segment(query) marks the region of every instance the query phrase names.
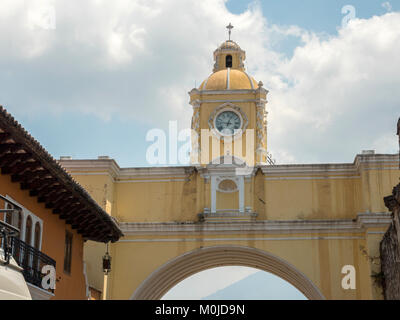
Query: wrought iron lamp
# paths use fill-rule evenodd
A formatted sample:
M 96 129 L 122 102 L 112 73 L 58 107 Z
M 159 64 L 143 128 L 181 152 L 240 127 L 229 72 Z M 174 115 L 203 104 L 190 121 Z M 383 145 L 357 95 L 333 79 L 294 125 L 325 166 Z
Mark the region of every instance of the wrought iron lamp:
M 112 259 L 110 255 L 109 256 L 108 247 L 108 242 L 107 244 L 107 249 L 105 255 L 103 257 L 103 271 L 105 275 L 108 275 L 111 271 L 111 259 Z

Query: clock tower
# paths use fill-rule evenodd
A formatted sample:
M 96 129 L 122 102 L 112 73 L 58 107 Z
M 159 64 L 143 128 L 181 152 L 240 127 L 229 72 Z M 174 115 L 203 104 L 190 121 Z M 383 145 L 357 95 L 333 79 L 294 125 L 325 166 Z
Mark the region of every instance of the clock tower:
M 192 128 L 192 147 L 191 160 L 192 164 L 204 167 L 213 163 L 218 163 L 227 158 L 243 163 L 250 167 L 267 163 L 267 117 L 266 107 L 268 91 L 263 86 L 262 81 L 258 82 L 245 71 L 244 62 L 246 58 L 246 54 L 237 43 L 229 39 L 221 44 L 214 52 L 214 67 L 213 72 L 207 79 L 203 81 L 199 88 L 195 88 L 190 91 L 190 103 L 193 107 Z M 230 24 L 229 32 L 233 28 Z
M 268 157 L 267 150 L 267 116 L 266 107 L 268 91 L 264 88 L 262 82 L 258 82 L 245 71 L 244 62 L 246 58 L 246 54 L 237 43 L 230 39 L 230 33 L 233 26 L 229 23 L 229 39 L 222 43 L 214 52 L 214 63 L 213 73 L 197 87 L 190 91 L 190 103 L 193 107 L 192 128 L 192 148 L 191 159 L 192 165 L 196 166 L 205 181 L 205 194 L 208 198 L 209 208 L 204 208 L 204 217 L 225 219 L 240 218 L 254 218 L 254 196 L 251 191 L 255 188 L 257 169 L 267 164 Z

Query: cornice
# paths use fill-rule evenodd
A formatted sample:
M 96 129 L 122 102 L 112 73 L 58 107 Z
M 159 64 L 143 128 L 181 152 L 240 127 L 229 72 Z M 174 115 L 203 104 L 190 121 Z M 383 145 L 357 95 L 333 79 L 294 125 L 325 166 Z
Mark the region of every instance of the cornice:
M 357 155 L 353 163 L 329 164 L 309 164 L 269 165 L 261 165 L 256 168 L 260 168 L 268 180 L 273 180 L 278 178 L 287 179 L 314 179 L 325 178 L 340 179 L 344 178 L 349 179 L 359 179 L 362 171 L 375 170 L 398 170 L 399 158 L 398 154 L 385 154 L 375 155 Z M 58 160 L 59 164 L 67 170 L 73 175 L 98 175 L 109 174 L 113 181 L 135 179 L 178 178 L 186 178 L 196 170 L 195 166 L 165 167 L 120 168 L 114 159 L 90 159 L 88 160 Z M 229 166 L 218 165 L 214 171 L 224 171 L 229 170 Z M 210 169 L 213 170 L 213 166 L 207 169 L 198 169 L 202 175 L 208 174 Z
M 97 172 L 101 173 L 102 172 L 107 172 L 114 179 L 119 175 L 120 169 L 117 163 L 114 159 L 82 159 L 78 160 L 58 160 L 59 164 L 72 174 L 79 172 L 83 172 L 87 173 L 93 172 L 93 173 Z
M 353 163 L 354 165 L 358 170 L 361 166 L 368 164 L 369 165 L 370 164 L 391 163 L 398 166 L 399 164 L 399 154 L 367 154 L 369 155 L 357 154 Z
M 255 94 L 257 93 L 257 89 L 239 89 L 233 90 L 235 89 L 230 90 L 228 89 L 226 90 L 198 90 L 198 93 L 201 95 L 229 95 L 227 94 L 236 95 L 240 95 Z
M 97 174 L 95 175 L 109 174 L 116 182 L 120 179 L 151 178 L 185 178 L 194 173 L 195 167 L 191 166 L 169 167 L 148 167 L 126 168 L 120 168 L 114 159 L 109 159 L 94 159 L 92 160 L 60 160 L 59 162 L 66 170 L 70 171 L 72 175 L 90 175 Z
M 120 226 L 125 236 L 148 235 L 158 236 L 159 235 L 177 235 L 230 234 L 298 234 L 321 233 L 364 233 L 370 228 L 385 228 L 389 226 L 392 220 L 391 213 L 360 213 L 355 220 L 348 219 L 338 220 L 308 220 L 274 221 L 236 222 L 223 222 L 213 223 L 209 222 L 205 223 L 197 222 L 175 223 L 148 223 L 120 222 Z
M 395 170 L 398 168 L 399 160 L 399 156 L 396 154 L 376 154 L 372 155 L 357 155 L 353 163 L 323 164 L 294 164 L 284 165 L 262 166 L 261 167 L 263 174 L 269 177 L 274 176 L 279 176 L 283 175 L 288 176 L 302 175 L 306 174 L 310 177 L 327 174 L 330 176 L 336 175 L 351 178 L 360 178 L 359 174 L 363 171 L 368 170 Z
M 179 167 L 151 167 L 145 168 L 147 167 L 139 168 L 122 168 L 119 173 L 119 177 L 125 177 L 129 176 L 134 177 L 150 177 L 152 176 L 157 177 L 162 176 L 171 177 L 169 176 L 178 177 L 186 177 L 194 172 L 195 168 L 191 166 L 183 166 Z
M 200 104 L 207 103 L 260 103 L 260 101 L 266 104 L 267 102 L 267 100 L 263 99 L 227 99 L 225 95 L 220 101 L 219 99 L 205 100 L 199 100 Z

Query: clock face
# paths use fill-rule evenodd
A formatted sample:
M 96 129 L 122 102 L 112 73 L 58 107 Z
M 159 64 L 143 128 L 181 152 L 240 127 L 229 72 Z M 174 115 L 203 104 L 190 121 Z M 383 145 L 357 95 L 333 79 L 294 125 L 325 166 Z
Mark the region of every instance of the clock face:
M 240 117 L 234 112 L 232 111 L 224 111 L 218 115 L 215 122 L 215 126 L 218 131 L 224 135 L 232 135 L 236 132 L 234 131 L 241 128 L 241 121 Z

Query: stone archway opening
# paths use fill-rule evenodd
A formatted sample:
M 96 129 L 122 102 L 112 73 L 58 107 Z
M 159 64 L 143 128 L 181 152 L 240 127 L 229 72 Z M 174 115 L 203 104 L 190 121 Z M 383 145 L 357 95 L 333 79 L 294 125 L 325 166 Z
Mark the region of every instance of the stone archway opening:
M 204 270 L 185 279 L 176 285 L 165 294 L 161 300 L 177 300 L 181 301 L 186 300 L 283 300 L 308 300 L 299 290 L 289 283 L 281 278 L 263 270 L 248 267 L 238 266 L 228 266 Z
M 284 260 L 269 253 L 258 249 L 248 247 L 236 246 L 214 246 L 194 250 L 184 254 L 166 263 L 151 274 L 138 288 L 130 298 L 136 300 L 159 300 L 172 288 L 183 280 L 195 274 L 208 269 L 226 266 L 240 266 L 253 268 L 268 272 L 277 276 L 288 282 L 300 291 L 306 297 L 311 300 L 320 300 L 325 299 L 320 290 L 299 270 Z

